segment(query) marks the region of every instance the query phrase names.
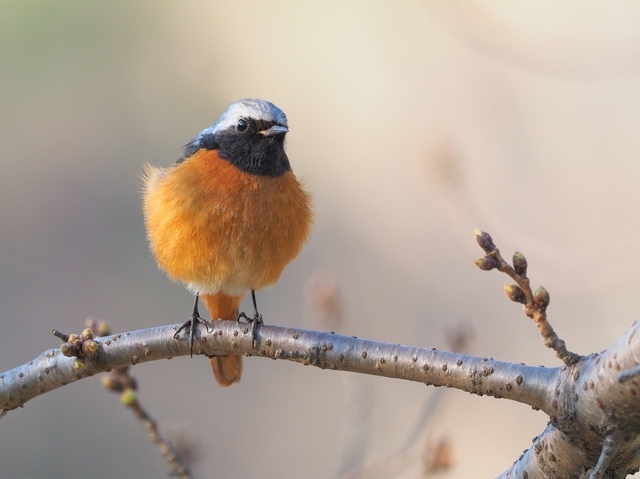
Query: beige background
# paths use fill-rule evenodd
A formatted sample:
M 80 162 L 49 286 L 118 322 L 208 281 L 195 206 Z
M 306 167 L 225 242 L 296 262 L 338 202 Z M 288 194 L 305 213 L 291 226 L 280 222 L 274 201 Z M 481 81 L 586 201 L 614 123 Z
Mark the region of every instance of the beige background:
M 0 10 L 0 370 L 10 369 L 59 344 L 49 330 L 80 331 L 88 314 L 110 320 L 118 332 L 184 321 L 192 304 L 189 294 L 158 271 L 147 249 L 140 206 L 138 176 L 145 161 L 167 166 L 179 157 L 182 145 L 215 120 L 230 101 L 253 96 L 271 100 L 287 113 L 291 127 L 287 148 L 294 168 L 314 193 L 317 218 L 313 239 L 272 290 L 258 294 L 262 312 L 270 323 L 336 331 L 377 340 L 445 348 L 444 329 L 461 321 L 471 324 L 475 333 L 471 354 L 532 364 L 559 365 L 517 306 L 504 299 L 501 276 L 476 270 L 472 261 L 481 254 L 473 239 L 473 228 L 486 228 L 508 256 L 516 249 L 526 253 L 534 285 L 544 284 L 551 292 L 551 321 L 572 350 L 584 354 L 607 348 L 637 316 L 640 155 L 640 6 L 635 2 L 488 2 L 428 1 L 279 2 L 1 2 Z M 196 477 L 333 477 L 339 467 L 349 410 L 371 407 L 367 461 L 382 457 L 401 445 L 431 389 L 422 385 L 322 371 L 285 362 L 247 359 L 242 384 L 227 391 L 216 388 L 206 360 L 182 358 L 135 367 L 143 403 L 166 426 L 199 445 Z M 39 397 L 0 421 L 0 467 L 5 478 L 120 477 L 161 478 L 167 470 L 141 428 L 96 379 L 88 379 Z M 544 415 L 517 404 L 448 391 L 426 435 L 450 438 L 456 463 L 446 478 L 495 477 L 515 460 L 547 422 Z M 334 327 L 318 322 L 305 301 L 305 284 L 313 277 L 336 279 L 342 300 L 343 321 Z M 420 478 L 420 462 L 416 457 L 398 477 Z

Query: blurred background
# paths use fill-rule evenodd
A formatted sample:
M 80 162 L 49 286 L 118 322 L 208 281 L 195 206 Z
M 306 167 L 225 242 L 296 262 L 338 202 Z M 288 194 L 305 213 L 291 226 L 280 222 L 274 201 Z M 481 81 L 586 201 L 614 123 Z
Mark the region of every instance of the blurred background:
M 466 352 L 503 360 L 557 366 L 560 362 L 544 347 L 536 329 L 501 291 L 507 277 L 479 271 L 472 262 L 482 253 L 474 241 L 473 228 L 487 229 L 508 258 L 517 249 L 527 256 L 533 285 L 543 284 L 551 293 L 550 320 L 569 348 L 583 355 L 607 348 L 638 316 L 640 175 L 640 6 L 636 2 L 546 1 L 531 3 L 496 1 L 165 2 L 1 1 L 0 5 L 0 370 L 9 370 L 60 344 L 49 331 L 80 332 L 88 315 L 109 320 L 117 332 L 186 321 L 193 299 L 182 287 L 167 280 L 148 252 L 140 203 L 140 173 L 145 162 L 168 166 L 180 156 L 182 145 L 214 121 L 230 102 L 246 97 L 265 97 L 286 111 L 291 129 L 286 146 L 295 172 L 305 180 L 315 199 L 316 226 L 310 243 L 273 289 L 259 293 L 260 309 L 268 323 L 326 330 L 388 342 L 450 349 L 450 331 L 463 325 L 474 332 Z M 198 457 L 193 467 L 196 477 L 339 477 L 351 468 L 385 459 L 409 440 L 408 454 L 380 477 L 424 478 L 426 451 L 445 440 L 449 467 L 441 478 L 494 477 L 507 468 L 543 429 L 547 417 L 519 404 L 447 390 L 425 430 L 411 437 L 411 429 L 435 390 L 419 384 L 314 369 L 283 361 L 247 359 L 241 384 L 225 391 L 216 387 L 207 360 L 180 358 L 135 367 L 142 404 Z M 164 477 L 168 468 L 127 409 L 93 377 L 39 397 L 0 421 L 0 467 L 5 478 Z

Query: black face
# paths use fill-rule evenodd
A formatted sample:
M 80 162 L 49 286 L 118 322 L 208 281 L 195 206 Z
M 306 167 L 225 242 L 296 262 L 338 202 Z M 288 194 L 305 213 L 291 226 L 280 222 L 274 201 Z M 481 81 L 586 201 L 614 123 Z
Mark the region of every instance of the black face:
M 240 118 L 234 126 L 222 131 L 203 135 L 185 146 L 184 155 L 178 160 L 178 164 L 191 156 L 200 149 L 217 150 L 220 157 L 228 161 L 245 172 L 268 176 L 279 176 L 290 170 L 290 164 L 284 149 L 284 132 L 266 137 L 258 132 L 267 130 L 276 123 L 246 118 Z

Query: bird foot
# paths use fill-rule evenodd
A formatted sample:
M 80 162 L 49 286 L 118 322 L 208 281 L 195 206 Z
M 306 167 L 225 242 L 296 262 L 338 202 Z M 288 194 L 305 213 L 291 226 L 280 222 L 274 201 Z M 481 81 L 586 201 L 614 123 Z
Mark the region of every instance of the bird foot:
M 257 335 L 258 325 L 264 324 L 263 318 L 261 314 L 256 311 L 253 317 L 249 317 L 243 312 L 240 313 L 237 318 L 237 322 L 240 322 L 242 319 L 251 324 L 252 344 L 252 349 L 256 350 L 257 342 Z
M 189 340 L 190 352 L 191 358 L 193 355 L 193 347 L 195 336 L 195 326 L 199 323 L 204 324 L 208 334 L 212 330 L 211 326 L 208 321 L 201 317 L 200 317 L 195 310 L 190 319 L 181 325 L 174 335 L 174 339 L 179 339 L 179 333 L 184 330 L 189 332 Z

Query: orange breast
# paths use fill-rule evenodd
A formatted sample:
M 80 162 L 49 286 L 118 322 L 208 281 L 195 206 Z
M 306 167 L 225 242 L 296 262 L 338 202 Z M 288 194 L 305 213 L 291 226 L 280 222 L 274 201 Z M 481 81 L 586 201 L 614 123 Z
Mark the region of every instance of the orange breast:
M 276 283 L 284 268 L 299 252 L 308 237 L 312 221 L 310 198 L 291 171 L 279 177 L 258 176 L 244 172 L 218 157 L 214 150 L 200 150 L 187 160 L 166 169 L 147 166 L 144 193 L 144 210 L 148 237 L 159 266 L 173 279 L 184 283 L 194 292 L 214 294 L 219 291 L 232 295 L 244 294 L 248 289 L 258 289 Z

